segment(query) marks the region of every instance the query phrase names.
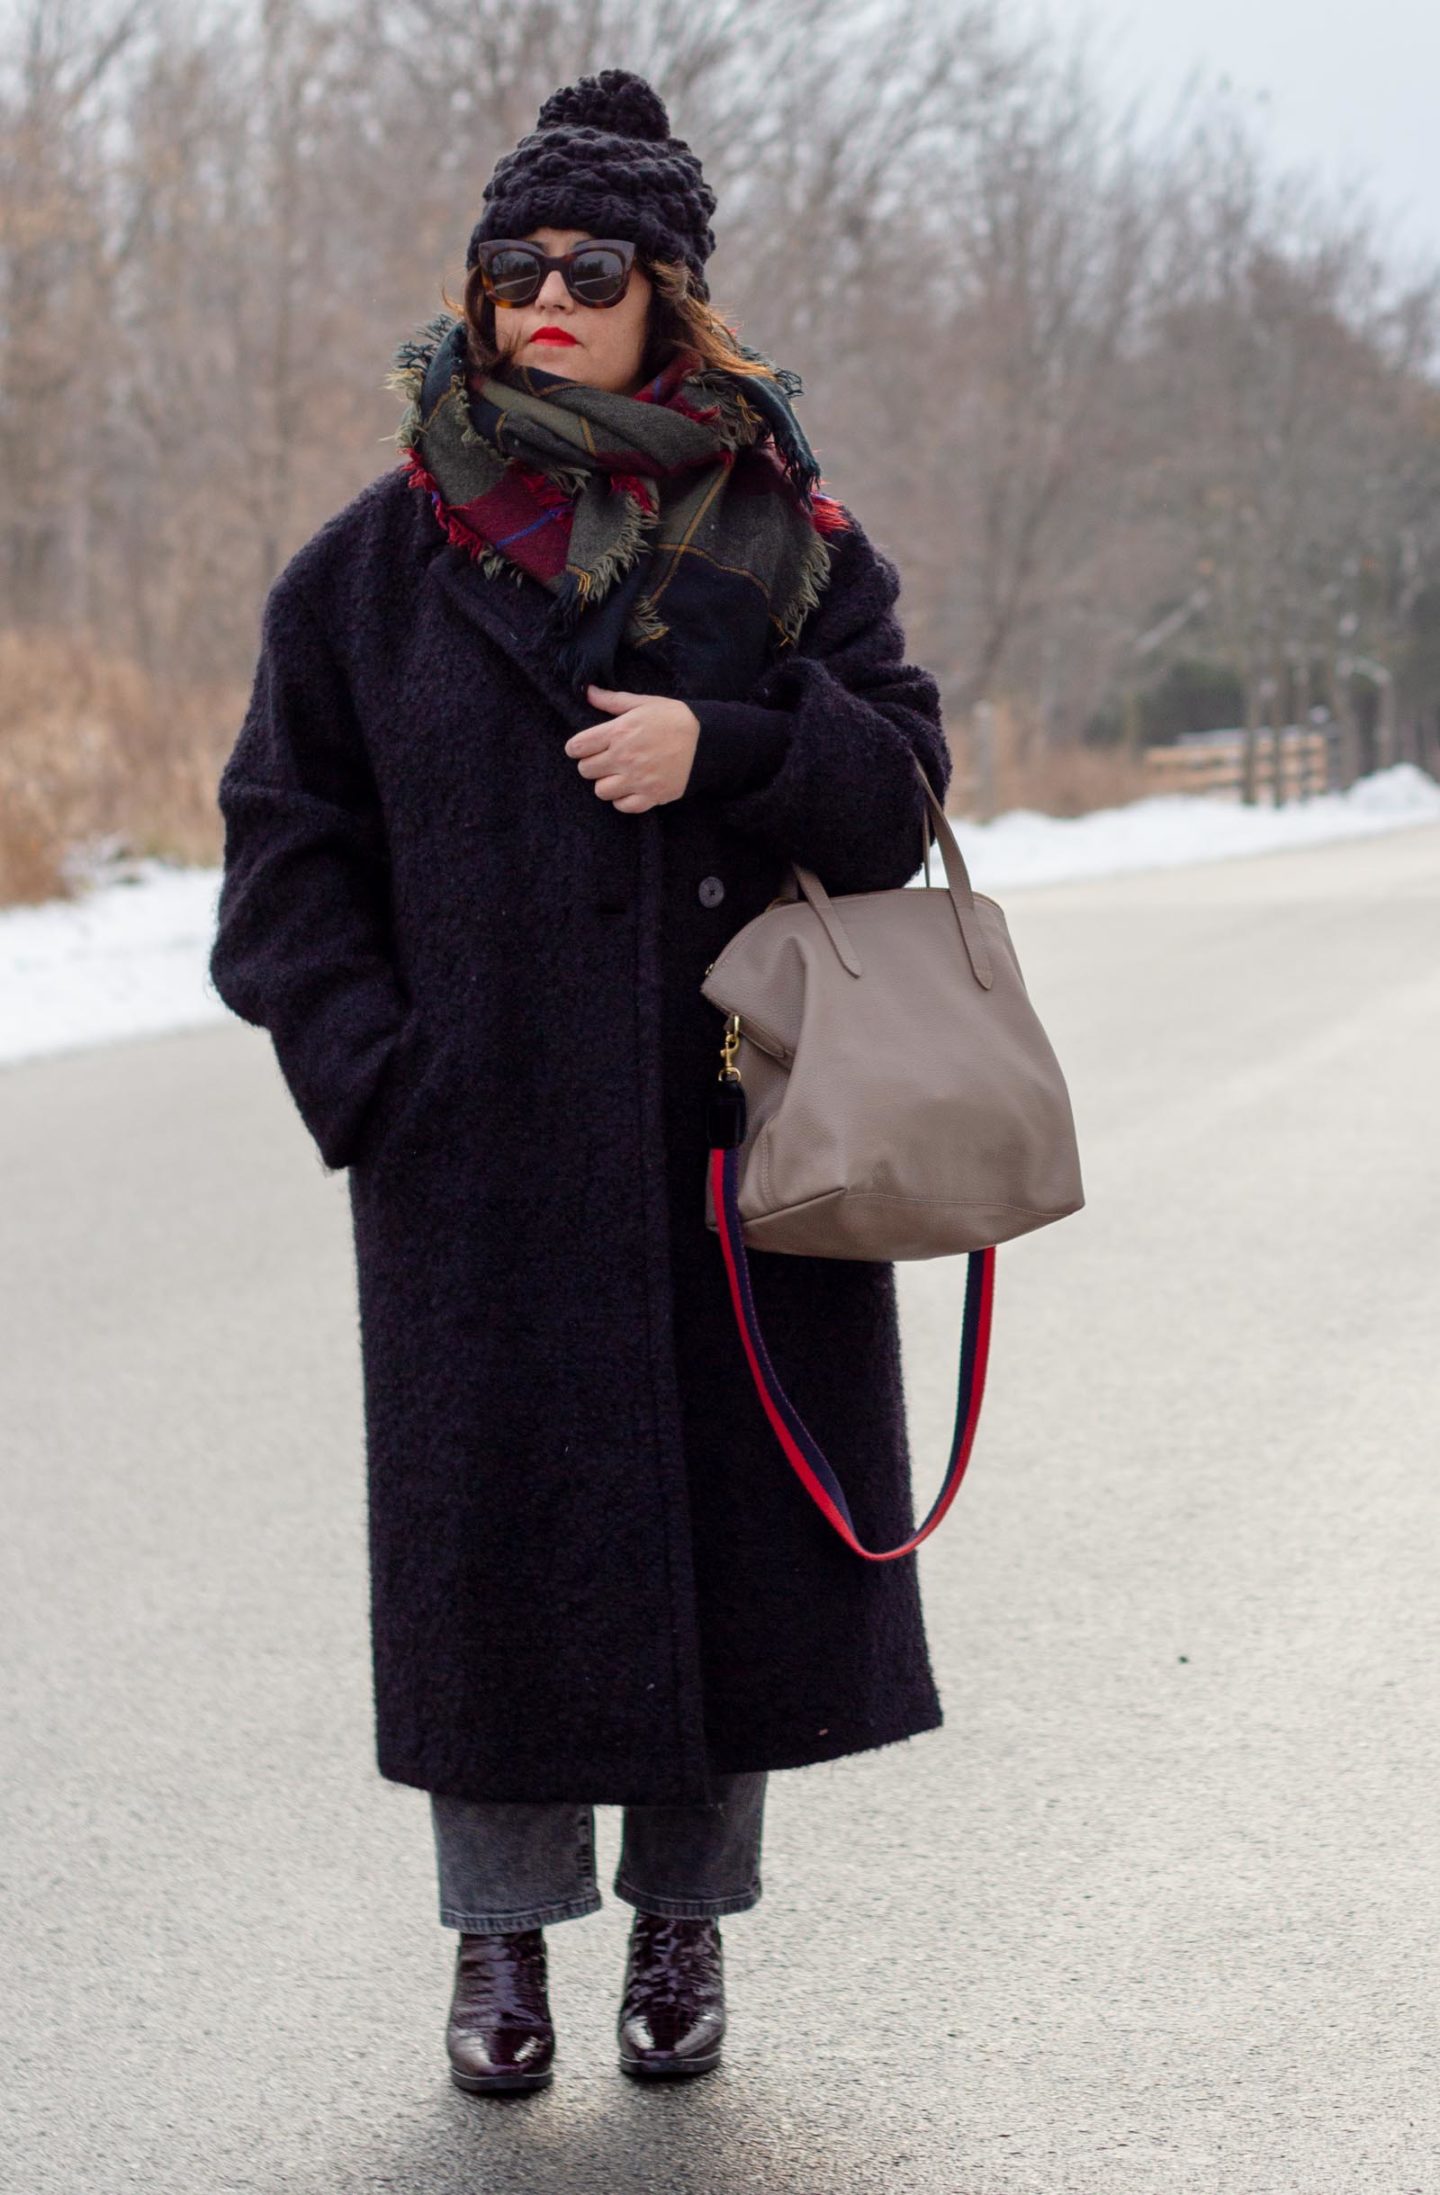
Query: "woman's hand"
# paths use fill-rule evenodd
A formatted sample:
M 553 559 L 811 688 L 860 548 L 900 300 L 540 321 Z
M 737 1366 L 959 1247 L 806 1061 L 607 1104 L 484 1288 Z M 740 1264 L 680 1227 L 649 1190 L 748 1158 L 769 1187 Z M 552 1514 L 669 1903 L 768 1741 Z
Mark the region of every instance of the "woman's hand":
M 607 690 L 590 683 L 585 690 L 589 701 L 615 713 L 606 722 L 581 728 L 565 741 L 564 753 L 578 760 L 579 774 L 595 780 L 595 793 L 626 813 L 638 813 L 681 796 L 689 776 L 700 731 L 699 719 L 689 705 L 675 697 Z

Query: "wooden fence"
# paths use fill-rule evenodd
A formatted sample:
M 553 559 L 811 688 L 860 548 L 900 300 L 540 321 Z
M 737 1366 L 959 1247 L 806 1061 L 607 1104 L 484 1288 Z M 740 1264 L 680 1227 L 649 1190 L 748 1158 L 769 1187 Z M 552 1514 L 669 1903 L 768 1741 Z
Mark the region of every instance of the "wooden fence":
M 1244 783 L 1244 734 L 1238 731 L 1184 738 L 1172 745 L 1150 746 L 1143 750 L 1147 777 L 1152 792 L 1218 795 L 1240 800 Z M 1280 793 L 1283 800 L 1301 799 L 1326 790 L 1331 781 L 1330 741 L 1324 730 L 1285 727 L 1280 733 Z M 1257 736 L 1254 786 L 1259 800 L 1275 800 L 1275 731 L 1263 727 Z

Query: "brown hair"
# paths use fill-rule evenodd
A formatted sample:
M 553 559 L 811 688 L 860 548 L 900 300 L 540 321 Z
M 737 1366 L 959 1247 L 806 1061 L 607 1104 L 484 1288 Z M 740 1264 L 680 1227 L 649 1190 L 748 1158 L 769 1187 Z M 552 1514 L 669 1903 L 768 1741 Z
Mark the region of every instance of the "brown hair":
M 642 365 L 643 379 L 651 379 L 682 347 L 694 353 L 703 367 L 723 367 L 733 373 L 776 379 L 773 367 L 742 355 L 735 333 L 717 309 L 692 291 L 689 267 L 682 261 L 651 261 L 635 259 L 652 284 Z M 456 302 L 442 286 L 441 296 L 447 309 L 466 322 L 468 365 L 475 373 L 490 373 L 503 354 L 495 339 L 494 306 L 484 294 L 481 269 L 478 264 L 467 274 L 462 301 Z

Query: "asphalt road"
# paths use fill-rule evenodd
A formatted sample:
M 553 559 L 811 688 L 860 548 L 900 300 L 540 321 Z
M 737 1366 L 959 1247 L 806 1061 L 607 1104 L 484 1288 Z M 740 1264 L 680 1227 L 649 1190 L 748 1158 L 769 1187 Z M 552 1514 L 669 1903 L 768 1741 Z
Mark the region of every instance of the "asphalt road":
M 454 1939 L 438 1924 L 424 1795 L 381 1783 L 370 1756 L 358 1347 L 345 1181 L 322 1174 L 261 1036 L 234 1025 L 0 1072 L 0 1376 L 4 2059 L 0 2186 L 24 2195 L 215 2192 L 764 2195 L 1082 2195 L 1433 2195 L 1440 2183 L 1436 2026 L 1440 1405 L 1440 830 L 1427 827 L 1348 844 L 1014 895 L 1007 908 L 1023 968 L 1072 1086 L 1087 1186 L 1086 1210 L 999 1253 L 990 1389 L 970 1477 L 923 1565 L 946 1728 L 894 1749 L 771 1779 L 762 1904 L 724 1923 L 733 2022 L 723 2070 L 690 2086 L 637 2090 L 613 2066 L 612 2024 L 628 1907 L 549 1931 L 560 2056 L 552 2090 L 508 2103 L 464 2098 L 447 2082 L 441 2037 Z M 963 1261 L 899 1267 L 920 1495 L 928 1501 L 951 1426 Z M 613 1870 L 619 1817 L 599 1810 L 602 1889 Z

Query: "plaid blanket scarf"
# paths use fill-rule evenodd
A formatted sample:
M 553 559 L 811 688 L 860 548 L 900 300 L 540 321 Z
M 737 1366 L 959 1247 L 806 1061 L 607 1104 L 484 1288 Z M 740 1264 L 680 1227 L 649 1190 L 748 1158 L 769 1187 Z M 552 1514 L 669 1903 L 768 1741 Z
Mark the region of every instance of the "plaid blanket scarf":
M 616 651 L 622 640 L 661 664 L 669 691 L 728 698 L 745 694 L 775 650 L 791 644 L 829 579 L 827 536 L 849 523 L 839 502 L 817 491 L 821 473 L 789 401 L 802 390 L 799 375 L 781 367 L 778 381 L 698 367 L 694 352 L 680 353 L 634 396 L 606 391 L 509 359 L 471 384 L 467 376 L 463 321 L 442 312 L 398 347 L 386 383 L 407 401 L 395 440 L 412 484 L 427 493 L 448 539 L 468 551 L 488 576 L 533 577 L 555 594 L 548 627 L 561 675 L 582 692 L 587 681 L 617 686 Z

